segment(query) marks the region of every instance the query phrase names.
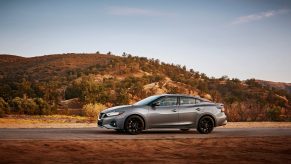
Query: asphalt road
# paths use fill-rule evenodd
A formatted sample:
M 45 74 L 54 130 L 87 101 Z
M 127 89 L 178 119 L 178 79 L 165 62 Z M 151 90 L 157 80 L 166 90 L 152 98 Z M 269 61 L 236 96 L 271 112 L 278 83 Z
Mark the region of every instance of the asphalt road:
M 157 129 L 144 131 L 142 134 L 136 135 L 131 135 L 120 133 L 115 132 L 117 131 L 99 128 L 51 128 L 17 129 L 0 129 L 0 140 L 21 140 L 26 139 L 55 140 L 78 139 L 163 139 L 186 138 L 214 138 L 237 137 L 255 137 L 278 136 L 291 136 L 291 128 L 217 128 L 210 134 L 200 134 L 195 130 L 191 130 L 187 132 L 183 132 L 179 130 L 173 129 Z

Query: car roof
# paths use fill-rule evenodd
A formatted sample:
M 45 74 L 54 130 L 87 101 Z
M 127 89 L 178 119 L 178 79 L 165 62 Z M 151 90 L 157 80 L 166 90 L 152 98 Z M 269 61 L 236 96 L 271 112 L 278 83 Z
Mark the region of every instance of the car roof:
M 177 96 L 188 97 L 201 98 L 200 96 L 195 96 L 183 94 L 162 94 L 159 96 Z

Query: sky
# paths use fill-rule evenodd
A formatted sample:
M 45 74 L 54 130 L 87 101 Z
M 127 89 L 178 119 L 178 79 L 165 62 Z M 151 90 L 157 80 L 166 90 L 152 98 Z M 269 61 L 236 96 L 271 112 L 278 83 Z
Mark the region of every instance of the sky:
M 291 1 L 287 0 L 183 0 L 149 0 L 145 1 L 127 0 L 46 0 L 0 0 L 0 54 L 12 54 L 27 57 L 63 53 L 93 53 L 97 51 L 101 53 L 111 52 L 119 56 L 124 52 L 134 55 L 158 59 L 163 62 L 179 64 L 216 78 L 226 75 L 231 78 L 238 78 L 242 80 L 253 78 L 272 81 L 291 83 Z

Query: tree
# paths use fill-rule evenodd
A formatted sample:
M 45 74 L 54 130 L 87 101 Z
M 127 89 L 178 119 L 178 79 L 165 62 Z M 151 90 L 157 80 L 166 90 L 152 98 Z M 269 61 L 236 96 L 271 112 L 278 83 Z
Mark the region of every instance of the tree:
M 31 94 L 31 83 L 24 78 L 23 77 L 21 84 L 21 88 L 23 96 L 24 97 L 32 95 Z
M 127 93 L 126 89 L 120 88 L 119 87 L 116 91 L 117 97 L 116 95 L 116 100 L 115 105 L 124 105 L 129 103 L 129 95 Z
M 195 72 L 191 67 L 190 72 L 190 73 L 194 74 Z
M 186 67 L 185 65 L 181 68 L 185 71 L 186 71 Z
M 82 91 L 79 85 L 75 82 L 73 82 L 73 84 L 68 86 L 65 90 L 65 97 L 66 101 L 68 99 L 76 98 L 80 98 L 80 96 L 82 93 Z
M 122 57 L 126 57 L 127 56 L 126 52 L 123 52 Z

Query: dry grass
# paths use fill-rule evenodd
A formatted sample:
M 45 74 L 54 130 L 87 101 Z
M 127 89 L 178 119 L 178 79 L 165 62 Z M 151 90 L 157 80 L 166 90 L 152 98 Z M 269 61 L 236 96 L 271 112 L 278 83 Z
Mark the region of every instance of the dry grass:
M 228 122 L 227 125 L 220 127 L 223 128 L 291 128 L 291 122 Z
M 18 115 L 9 115 L 8 117 L 0 118 L 0 128 L 70 128 L 91 127 L 96 127 L 96 123 L 91 121 L 87 118 L 89 117 L 76 116 L 56 115 L 38 116 Z

